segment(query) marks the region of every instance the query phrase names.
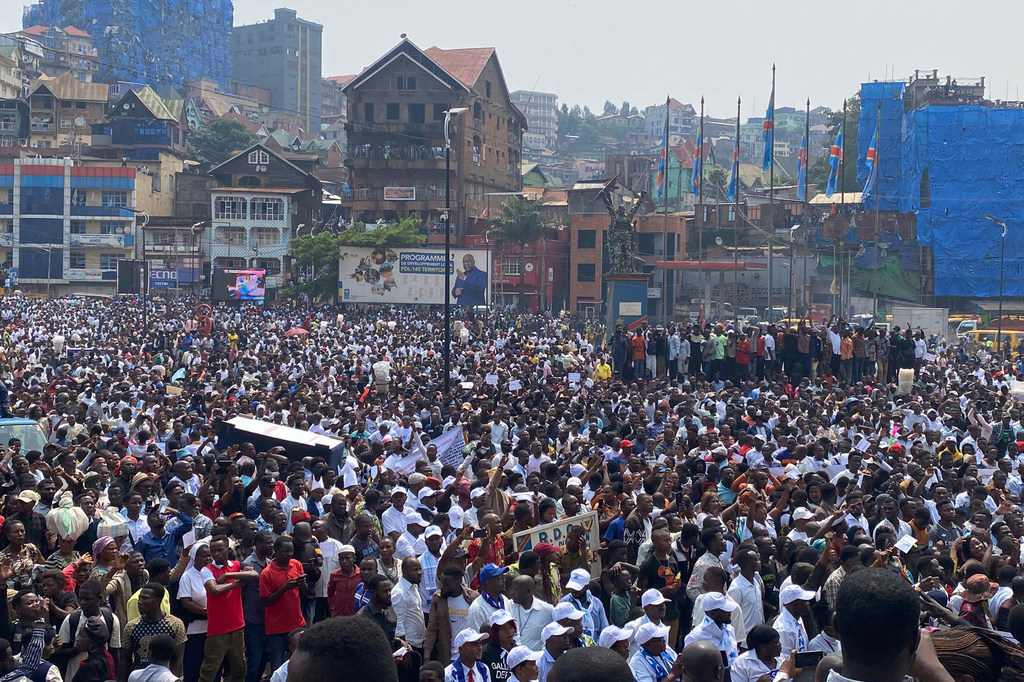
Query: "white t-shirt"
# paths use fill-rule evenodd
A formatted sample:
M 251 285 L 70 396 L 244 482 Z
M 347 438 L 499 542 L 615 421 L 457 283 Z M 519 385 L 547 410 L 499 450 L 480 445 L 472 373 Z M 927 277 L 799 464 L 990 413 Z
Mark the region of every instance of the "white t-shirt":
M 79 619 L 78 626 L 74 634 L 70 633 L 72 612 L 63 621 L 58 632 L 58 636 L 62 642 L 74 643 L 78 633 L 86 626 L 87 618 L 83 613 Z M 110 641 L 108 647 L 112 649 L 121 648 L 120 622 L 117 616 L 112 613 L 112 620 L 113 626 L 110 633 Z M 69 660 L 66 670 L 66 675 L 65 679 L 70 680 L 78 669 L 81 662 L 88 657 L 88 652 L 81 652 Z
M 196 605 L 205 608 L 207 607 L 207 594 L 201 572 L 193 567 L 189 569 L 184 573 L 179 582 L 178 595 L 179 600 L 186 597 L 191 598 Z M 186 630 L 186 634 L 206 634 L 209 622 L 205 619 L 197 619 L 189 623 Z
M 448 609 L 451 628 L 450 632 L 453 633 L 452 642 L 452 650 L 451 654 L 453 658 L 458 656 L 458 651 L 455 645 L 455 639 L 454 635 L 467 627 L 468 616 L 470 605 L 461 593 L 458 597 L 448 599 Z

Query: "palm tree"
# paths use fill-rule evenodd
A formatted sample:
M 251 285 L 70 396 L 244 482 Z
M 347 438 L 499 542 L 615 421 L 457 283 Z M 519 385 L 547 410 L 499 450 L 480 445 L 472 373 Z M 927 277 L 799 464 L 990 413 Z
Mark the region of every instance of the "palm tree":
M 550 228 L 537 202 L 525 201 L 519 197 L 507 202 L 503 202 L 501 216 L 493 221 L 498 245 L 518 245 L 520 257 L 519 268 L 519 288 L 518 305 L 520 309 L 525 309 L 525 269 L 524 265 L 525 247 L 546 236 Z

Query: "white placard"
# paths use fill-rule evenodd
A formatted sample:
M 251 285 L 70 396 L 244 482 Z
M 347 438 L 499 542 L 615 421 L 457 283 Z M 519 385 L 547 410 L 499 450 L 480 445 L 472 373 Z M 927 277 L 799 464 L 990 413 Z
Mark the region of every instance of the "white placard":
M 900 539 L 894 546 L 903 553 L 907 553 L 915 546 L 916 542 L 914 535 L 907 535 Z
M 619 316 L 642 316 L 643 305 L 642 302 L 619 302 Z
M 185 533 L 182 537 L 182 546 L 186 549 L 190 547 L 195 544 L 196 540 L 196 533 L 194 528 Z
M 508 384 L 508 389 L 511 391 L 518 391 L 522 389 L 522 384 L 520 380 L 511 380 Z
M 487 374 L 485 377 L 485 383 L 494 386 L 498 385 L 498 374 Z
M 461 382 L 460 384 L 461 388 L 468 390 L 473 388 L 474 386 L 474 382 L 470 381 L 465 381 L 467 382 Z
M 579 384 L 581 381 L 581 372 L 569 372 L 568 375 L 568 380 L 570 383 Z

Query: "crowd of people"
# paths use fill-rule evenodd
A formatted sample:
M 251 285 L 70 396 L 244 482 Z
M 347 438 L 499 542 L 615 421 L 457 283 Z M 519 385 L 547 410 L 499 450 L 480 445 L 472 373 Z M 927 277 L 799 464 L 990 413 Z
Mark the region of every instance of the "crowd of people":
M 802 321 L 794 328 L 686 324 L 610 333 L 591 320 L 535 315 L 456 316 L 450 377 L 445 377 L 442 318 L 431 310 L 233 307 L 215 309 L 208 334 L 189 300 L 163 300 L 142 317 L 137 300 L 12 299 L 0 300 L 0 417 L 4 452 L 0 460 L 0 581 L 7 587 L 8 609 L 0 608 L 0 680 L 158 682 L 362 680 L 441 682 L 566 682 L 586 680 L 781 682 L 788 679 L 870 682 L 1024 680 L 1024 584 L 1020 547 L 1024 531 L 1024 436 L 1016 359 L 933 341 L 906 327 L 883 335 L 836 320 Z M 338 444 L 320 457 L 225 438 L 227 420 L 240 416 L 320 436 Z

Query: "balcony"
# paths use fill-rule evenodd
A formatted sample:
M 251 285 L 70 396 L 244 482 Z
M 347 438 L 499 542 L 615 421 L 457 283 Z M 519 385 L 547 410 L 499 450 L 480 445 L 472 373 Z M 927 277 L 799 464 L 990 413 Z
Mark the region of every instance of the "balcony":
M 72 218 L 85 217 L 110 217 L 133 218 L 132 212 L 128 209 L 124 207 L 110 206 L 92 206 L 72 205 L 70 211 Z
M 435 170 L 442 170 L 445 166 L 445 146 L 413 145 L 405 146 L 377 145 L 365 144 L 353 147 L 348 154 L 346 162 L 349 167 L 365 169 L 382 169 L 389 168 Z M 455 167 L 455 158 L 453 154 L 451 166 Z
M 46 133 L 51 134 L 55 132 L 55 127 L 53 123 L 48 124 L 38 123 L 31 123 L 30 132 L 35 133 Z
M 353 189 L 353 202 L 379 202 L 380 206 L 363 206 L 355 207 L 361 210 L 367 210 L 375 208 L 386 208 L 392 210 L 422 210 L 432 208 L 442 208 L 445 201 L 445 187 L 430 186 L 426 187 L 418 186 L 387 186 L 387 194 L 384 187 L 364 188 Z
M 70 245 L 73 247 L 107 247 L 122 248 L 134 246 L 134 235 L 126 234 L 85 234 L 79 233 L 70 235 Z

